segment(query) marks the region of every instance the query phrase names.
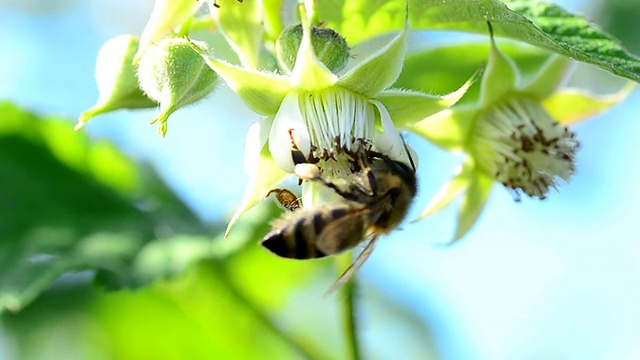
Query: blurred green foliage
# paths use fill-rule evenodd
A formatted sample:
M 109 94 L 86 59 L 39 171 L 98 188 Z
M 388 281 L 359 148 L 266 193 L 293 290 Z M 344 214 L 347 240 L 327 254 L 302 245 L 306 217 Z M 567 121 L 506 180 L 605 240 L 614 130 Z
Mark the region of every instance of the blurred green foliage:
M 222 239 L 223 224 L 204 224 L 175 196 L 150 167 L 133 163 L 109 143 L 89 139 L 83 132 L 73 132 L 70 120 L 58 118 L 41 118 L 5 101 L 0 106 L 0 326 L 12 358 L 31 359 L 73 358 L 88 359 L 212 359 L 316 358 L 341 359 L 346 352 L 338 305 L 343 298 L 323 299 L 322 295 L 337 275 L 327 267 L 331 260 L 312 262 L 282 261 L 254 244 L 268 229 L 270 221 L 281 212 L 271 201 L 252 209 L 238 224 L 229 239 Z M 377 296 L 366 312 L 383 313 L 410 328 L 420 341 L 403 339 L 409 350 L 424 355 L 434 350 L 430 332 L 419 318 Z

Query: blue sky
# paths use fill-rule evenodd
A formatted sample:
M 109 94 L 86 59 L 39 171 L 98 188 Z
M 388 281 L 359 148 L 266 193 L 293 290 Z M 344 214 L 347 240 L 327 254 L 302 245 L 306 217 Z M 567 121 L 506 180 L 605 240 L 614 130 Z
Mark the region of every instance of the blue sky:
M 361 272 L 366 286 L 376 287 L 416 310 L 433 325 L 445 358 L 517 359 L 625 359 L 640 358 L 640 280 L 640 237 L 634 228 L 640 217 L 640 173 L 636 145 L 640 130 L 636 114 L 640 96 L 636 90 L 623 105 L 574 128 L 581 143 L 576 174 L 570 183 L 544 201 L 526 199 L 516 204 L 509 193 L 497 186 L 478 224 L 464 240 L 454 246 L 444 247 L 453 231 L 455 213 L 453 208 L 419 223 L 403 225 L 403 229 L 383 239 Z M 139 33 L 153 3 L 148 0 L 131 5 L 124 1 L 58 2 L 69 6 L 65 11 L 24 11 L 29 4 L 37 8 L 38 1 L 10 5 L 0 1 L 0 55 L 0 99 L 10 99 L 38 112 L 62 114 L 75 117 L 92 105 L 98 96 L 93 77 L 95 55 L 104 41 L 120 33 Z M 155 164 L 172 186 L 205 220 L 231 214 L 241 197 L 245 180 L 242 170 L 244 133 L 257 116 L 245 108 L 231 92 L 223 89 L 201 104 L 180 111 L 171 117 L 167 139 L 158 138 L 155 128 L 147 124 L 156 111 L 120 112 L 95 118 L 85 128 L 92 136 L 111 139 L 133 157 Z M 412 212 L 416 216 L 432 194 L 450 177 L 458 159 L 408 135 L 407 140 L 420 153 L 420 195 Z M 578 68 L 578 82 L 587 86 L 601 83 L 607 76 L 586 66 Z M 576 1 L 561 3 L 576 11 L 595 11 Z M 610 87 L 593 91 L 613 91 Z

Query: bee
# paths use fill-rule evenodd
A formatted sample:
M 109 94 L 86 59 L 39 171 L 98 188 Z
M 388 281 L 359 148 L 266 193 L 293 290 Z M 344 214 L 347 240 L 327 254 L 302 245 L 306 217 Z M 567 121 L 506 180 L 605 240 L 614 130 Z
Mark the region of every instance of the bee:
M 365 240 L 370 239 L 366 246 L 353 263 L 340 277 L 327 293 L 330 293 L 346 282 L 371 254 L 378 238 L 396 228 L 405 217 L 417 192 L 417 181 L 413 161 L 409 156 L 410 166 L 368 149 L 362 159 L 363 164 L 346 185 L 327 180 L 322 175 L 317 165 L 309 163 L 302 163 L 295 166 L 295 173 L 301 179 L 315 182 L 331 188 L 345 200 L 342 202 L 301 209 L 287 213 L 273 224 L 272 230 L 266 234 L 260 244 L 278 256 L 295 259 L 311 259 L 334 255 L 353 248 Z M 286 208 L 299 208 L 296 196 L 287 189 L 278 189 L 278 194 L 287 194 L 279 198 L 294 199 L 289 202 L 281 204 Z

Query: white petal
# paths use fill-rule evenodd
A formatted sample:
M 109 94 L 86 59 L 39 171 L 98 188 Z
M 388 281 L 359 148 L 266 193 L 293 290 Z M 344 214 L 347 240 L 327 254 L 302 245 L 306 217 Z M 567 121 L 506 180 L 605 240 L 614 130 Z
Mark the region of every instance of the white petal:
M 382 132 L 375 138 L 374 143 L 375 148 L 381 153 L 389 157 L 394 160 L 404 163 L 411 167 L 411 161 L 407 152 L 404 141 L 394 124 L 387 110 L 381 102 L 374 100 L 369 101 L 376 106 L 381 116 Z
M 253 175 L 257 169 L 261 151 L 267 139 L 268 135 L 267 131 L 269 130 L 268 123 L 270 122 L 268 118 L 253 123 L 248 129 L 245 142 L 244 161 L 244 170 L 246 174 Z
M 295 164 L 293 163 L 292 152 L 293 147 L 292 138 L 299 150 L 308 158 L 311 146 L 310 144 L 309 133 L 299 108 L 299 95 L 296 93 L 289 93 L 284 99 L 275 117 L 269 136 L 269 149 L 274 160 L 282 169 L 288 172 L 293 172 Z

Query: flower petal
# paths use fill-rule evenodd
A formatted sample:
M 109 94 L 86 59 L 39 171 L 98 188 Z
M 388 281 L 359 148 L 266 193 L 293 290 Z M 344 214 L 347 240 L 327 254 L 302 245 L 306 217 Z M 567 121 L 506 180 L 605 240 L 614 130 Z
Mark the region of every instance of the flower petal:
M 463 96 L 477 78 L 480 72 L 478 72 L 458 89 L 454 92 L 443 96 L 438 96 L 430 95 L 415 91 L 409 91 L 392 89 L 383 92 L 377 96 L 377 100 L 383 103 L 386 108 L 389 112 L 397 128 L 407 128 L 424 119 L 457 103 Z
M 603 111 L 625 99 L 635 87 L 635 83 L 629 81 L 623 88 L 614 94 L 606 95 L 598 95 L 589 93 L 578 89 L 570 88 L 562 89 L 543 101 L 543 106 L 555 120 L 564 125 L 569 125 L 578 122 Z
M 400 32 L 389 42 L 384 46 L 347 72 L 339 81 L 339 85 L 368 97 L 374 97 L 382 91 L 393 84 L 400 74 L 407 49 L 408 22 L 404 29 Z
M 482 80 L 480 96 L 480 105 L 484 107 L 492 104 L 503 97 L 507 93 L 514 89 L 519 80 L 520 74 L 515 64 L 512 60 L 499 50 L 494 39 L 491 25 L 489 25 L 491 36 L 491 47 L 487 64 Z
M 421 121 L 412 126 L 409 130 L 421 136 L 436 145 L 447 151 L 459 151 L 463 150 L 476 119 L 479 113 L 479 109 L 474 106 L 464 105 L 466 106 L 458 106 L 444 110 Z
M 569 72 L 571 63 L 570 59 L 566 57 L 557 55 L 551 55 L 538 71 L 537 74 L 528 84 L 521 88 L 521 92 L 532 96 L 539 99 L 544 99 L 554 92 L 566 78 Z
M 458 168 L 455 175 L 451 180 L 441 187 L 429 202 L 421 214 L 414 220 L 411 222 L 416 222 L 436 213 L 450 205 L 453 200 L 464 191 L 467 189 L 472 181 L 473 172 L 472 171 L 471 163 L 467 161 Z
M 462 199 L 458 213 L 456 231 L 452 242 L 454 242 L 460 239 L 470 230 L 477 220 L 485 206 L 491 192 L 494 183 L 493 179 L 485 175 L 480 171 L 474 171 L 468 188 Z
M 263 147 L 253 164 L 255 167 L 250 171 L 248 184 L 241 204 L 230 221 L 225 232 L 225 237 L 227 237 L 235 224 L 244 213 L 254 206 L 267 195 L 269 191 L 283 181 L 289 174 L 280 169 L 278 165 L 273 160 L 266 147 Z M 255 141 L 254 134 L 247 137 L 247 141 Z M 245 154 L 251 158 L 252 155 Z M 247 146 L 247 148 L 252 148 L 252 146 Z
M 244 153 L 244 171 L 251 176 L 257 171 L 261 155 L 261 151 L 265 144 L 268 137 L 268 133 L 272 120 L 268 118 L 253 123 L 248 129 L 246 137 Z
M 374 100 L 369 101 L 376 106 L 380 114 L 382 130 L 374 140 L 374 146 L 378 151 L 394 160 L 399 161 L 411 166 L 411 161 L 404 141 L 394 124 L 387 110 L 381 102 Z
M 322 89 L 333 86 L 338 81 L 338 77 L 334 74 L 316 57 L 311 40 L 311 34 L 309 22 L 304 12 L 304 8 L 301 6 L 303 31 L 303 37 L 297 55 L 295 64 L 291 74 L 291 86 L 300 89 L 310 91 Z
M 209 56 L 205 54 L 201 54 L 208 66 L 218 73 L 225 81 L 230 88 L 239 95 L 249 108 L 263 115 L 271 115 L 275 114 L 282 100 L 290 89 L 289 78 L 279 75 L 236 66 Z
M 293 92 L 288 94 L 283 101 L 276 115 L 270 130 L 269 139 L 269 149 L 275 162 L 285 171 L 292 173 L 295 166 L 292 155 L 293 146 L 292 141 L 294 142 L 296 147 L 302 152 L 305 157 L 309 155 L 311 151 L 311 143 L 309 133 L 300 110 L 299 99 L 299 94 Z

